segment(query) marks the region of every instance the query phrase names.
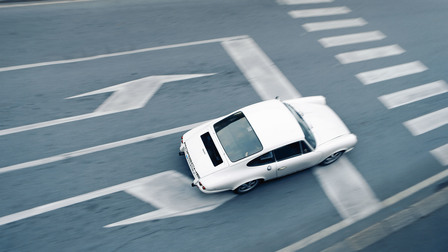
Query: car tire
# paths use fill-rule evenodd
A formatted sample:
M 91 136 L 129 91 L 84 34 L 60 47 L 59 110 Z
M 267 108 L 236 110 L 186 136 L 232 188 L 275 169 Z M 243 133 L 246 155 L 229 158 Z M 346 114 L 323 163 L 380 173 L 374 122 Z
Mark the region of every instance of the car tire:
M 233 191 L 235 192 L 233 193 L 239 194 L 243 194 L 248 192 L 254 189 L 260 182 L 260 180 L 254 180 L 247 182 L 241 185 Z
M 334 153 L 326 158 L 326 159 L 321 162 L 321 163 L 319 164 L 323 166 L 328 165 L 336 161 L 337 160 L 343 155 L 344 151 L 340 151 L 335 153 Z

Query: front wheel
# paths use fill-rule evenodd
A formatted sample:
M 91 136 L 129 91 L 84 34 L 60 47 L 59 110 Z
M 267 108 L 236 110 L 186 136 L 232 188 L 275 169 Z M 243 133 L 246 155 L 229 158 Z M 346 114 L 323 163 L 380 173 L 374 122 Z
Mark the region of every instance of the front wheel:
M 334 162 L 338 159 L 343 155 L 344 151 L 340 151 L 338 152 L 337 152 L 329 156 L 323 161 L 319 164 L 322 165 L 328 165 Z
M 259 180 L 254 180 L 249 182 L 248 182 L 241 185 L 236 189 L 233 191 L 237 194 L 242 194 L 250 191 L 256 187 L 260 182 Z

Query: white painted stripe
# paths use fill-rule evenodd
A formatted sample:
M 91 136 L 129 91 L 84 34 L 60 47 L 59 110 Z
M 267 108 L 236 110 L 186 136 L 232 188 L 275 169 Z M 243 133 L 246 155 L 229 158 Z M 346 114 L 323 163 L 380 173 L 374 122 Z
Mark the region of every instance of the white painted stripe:
M 286 247 L 277 251 L 283 252 L 296 251 L 301 249 L 324 238 L 329 236 L 349 226 L 355 222 L 350 219 L 344 219 L 344 220 L 322 230 L 309 236 Z M 442 180 L 448 177 L 448 169 L 443 171 L 413 186 L 381 202 L 381 209 L 385 208 L 396 203 L 401 200 L 406 198 L 425 188 Z M 364 216 L 365 218 L 369 216 Z
M 265 100 L 273 99 L 278 96 L 280 98 L 285 100 L 300 97 L 300 94 L 289 81 L 268 57 L 250 37 L 246 39 L 230 40 L 222 42 L 222 45 L 227 52 L 249 81 L 255 90 L 262 99 Z
M 65 207 L 69 206 L 104 196 L 118 192 L 123 191 L 129 188 L 144 184 L 161 176 L 168 174 L 175 173 L 175 171 L 167 171 L 131 181 L 120 184 L 102 189 L 66 199 L 54 202 L 36 207 L 23 211 L 12 214 L 6 216 L 0 217 L 0 226 L 17 221 L 45 213 Z
M 30 130 L 46 127 L 56 125 L 87 119 L 104 115 L 105 114 L 100 114 L 95 112 L 93 113 L 83 114 L 81 115 L 64 118 L 58 119 L 27 125 L 12 128 L 1 130 L 0 131 L 0 136 L 17 133 Z
M 448 164 L 448 144 L 446 144 L 442 146 L 430 151 L 430 152 L 443 166 L 447 166 Z
M 323 16 L 340 15 L 350 13 L 351 11 L 349 8 L 345 7 L 333 7 L 329 8 L 321 8 L 315 9 L 297 10 L 291 11 L 287 13 L 293 18 L 297 18 L 318 17 Z
M 182 47 L 199 45 L 211 43 L 217 43 L 230 40 L 236 39 L 247 38 L 247 34 L 242 36 L 226 37 L 222 38 L 190 42 L 170 45 L 154 47 L 135 50 L 119 52 L 115 53 L 98 55 L 94 56 L 64 60 L 37 63 L 21 65 L 5 67 L 0 68 L 0 72 L 12 71 L 16 70 L 32 68 L 46 66 L 64 64 L 74 63 L 87 61 L 100 59 L 112 57 L 129 55 L 134 54 L 143 53 L 153 51 L 169 49 Z
M 391 45 L 389 46 L 380 47 L 363 50 L 355 51 L 344 53 L 339 54 L 335 56 L 341 64 L 346 64 L 364 61 L 380 58 L 398 55 L 402 54 L 406 51 L 398 45 Z
M 71 3 L 82 2 L 93 1 L 91 0 L 68 0 L 64 1 L 52 1 L 48 2 L 32 3 L 13 4 L 5 4 L 0 5 L 0 8 L 4 8 L 19 7 L 25 7 L 32 6 L 45 5 L 58 4 Z
M 369 246 L 381 240 L 395 232 L 404 228 L 424 217 L 439 209 L 448 203 L 448 188 L 444 188 L 430 196 L 387 218 L 365 229 L 322 251 L 323 252 L 330 252 L 343 251 L 347 252 L 356 251 L 360 251 Z
M 381 202 L 383 208 L 390 206 L 416 193 L 423 189 L 440 181 L 448 177 L 448 169 L 446 169 L 441 172 L 424 180 L 419 183 L 404 190 L 386 199 Z
M 303 28 L 309 32 L 336 29 L 354 27 L 358 27 L 366 25 L 367 23 L 364 19 L 360 18 L 356 18 L 352 19 L 348 19 L 329 21 L 319 22 L 307 23 L 301 26 L 303 27 Z
M 346 45 L 360 43 L 375 41 L 381 40 L 385 38 L 386 36 L 382 33 L 379 31 L 373 31 L 371 32 L 367 32 L 337 36 L 323 38 L 318 40 L 324 48 Z
M 427 70 L 428 68 L 418 61 L 413 62 L 379 69 L 361 73 L 357 74 L 356 77 L 365 85 L 371 84 L 383 81 L 401 77 L 422 72 Z
M 277 0 L 277 3 L 281 5 L 291 5 L 308 4 L 312 4 L 325 3 L 329 3 L 334 1 L 332 0 Z
M 384 95 L 377 98 L 389 109 L 395 108 L 401 106 L 418 101 L 431 97 L 448 92 L 448 86 L 446 82 L 442 80 L 422 85 L 417 87 L 411 88 L 393 93 Z
M 443 109 L 427 114 L 411 120 L 407 121 L 403 123 L 414 136 L 420 135 L 448 124 L 448 107 Z
M 323 188 L 325 192 L 342 217 L 346 219 L 358 220 L 378 210 L 380 205 L 378 200 L 369 186 L 362 176 L 353 165 L 349 162 L 347 158 L 343 157 L 332 165 L 321 167 L 317 167 L 313 169 L 313 171 Z
M 197 123 L 183 126 L 167 130 L 157 132 L 123 140 L 109 143 L 88 148 L 62 154 L 50 157 L 27 162 L 0 168 L 0 174 L 24 169 L 42 165 L 64 160 L 106 150 L 140 142 L 141 142 L 160 137 L 189 130 L 204 123 L 206 121 Z

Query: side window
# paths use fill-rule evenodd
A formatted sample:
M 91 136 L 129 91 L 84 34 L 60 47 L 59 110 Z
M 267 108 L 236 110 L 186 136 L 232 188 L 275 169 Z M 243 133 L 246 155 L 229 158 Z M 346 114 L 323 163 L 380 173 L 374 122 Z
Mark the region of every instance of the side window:
M 274 158 L 274 156 L 272 152 L 269 152 L 265 154 L 256 158 L 248 163 L 247 166 L 258 166 L 267 164 L 272 163 L 275 161 Z
M 282 147 L 275 150 L 274 151 L 277 162 L 278 161 L 284 160 L 290 158 L 294 156 L 297 156 L 301 154 L 301 146 L 300 142 L 296 142 Z
M 305 141 L 300 141 L 301 146 L 302 150 L 302 154 L 304 154 L 308 153 L 312 151 L 311 149 Z

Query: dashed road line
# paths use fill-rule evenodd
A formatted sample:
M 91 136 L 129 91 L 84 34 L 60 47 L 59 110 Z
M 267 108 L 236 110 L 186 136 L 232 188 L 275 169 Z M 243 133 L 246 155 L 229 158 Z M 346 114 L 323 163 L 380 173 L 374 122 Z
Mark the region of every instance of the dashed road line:
M 345 7 L 331 7 L 329 8 L 308 9 L 304 10 L 296 10 L 288 12 L 289 14 L 292 18 L 299 18 L 318 17 L 325 16 L 340 15 L 350 13 L 351 11 L 349 8 Z
M 434 82 L 415 87 L 385 95 L 378 97 L 379 100 L 389 109 L 395 108 L 401 106 L 422 100 L 431 97 L 442 94 L 448 92 L 448 86 L 446 82 L 442 80 Z
M 446 144 L 442 146 L 430 151 L 430 152 L 443 166 L 447 166 L 448 164 L 448 144 Z
M 326 3 L 330 3 L 334 1 L 335 0 L 277 0 L 277 3 L 280 5 L 292 5 L 307 4 L 311 4 Z
M 365 85 L 367 85 L 379 82 L 397 78 L 426 71 L 428 68 L 419 61 L 416 61 L 408 63 L 393 66 L 379 69 L 361 73 L 357 74 L 356 77 Z
M 365 32 L 345 35 L 329 37 L 326 37 L 318 40 L 318 41 L 324 48 L 340 46 L 353 44 L 362 43 L 381 40 L 387 37 L 384 34 L 379 31 L 372 31 L 370 32 Z
M 366 25 L 367 23 L 364 19 L 360 18 L 353 18 L 355 19 L 350 19 L 336 20 L 330 21 L 316 22 L 303 24 L 302 26 L 306 31 L 311 32 L 326 30 L 338 29 L 345 28 L 354 27 L 358 27 Z
M 343 53 L 339 54 L 335 56 L 341 64 L 346 64 L 359 62 L 364 61 L 392 56 L 403 54 L 406 51 L 398 45 L 389 45 L 391 46 L 386 46 L 355 51 Z
M 448 107 L 413 119 L 412 119 L 403 123 L 410 132 L 415 136 L 420 135 L 438 128 L 448 124 Z

